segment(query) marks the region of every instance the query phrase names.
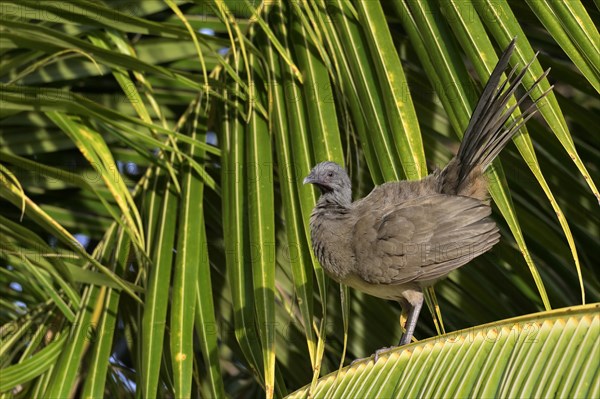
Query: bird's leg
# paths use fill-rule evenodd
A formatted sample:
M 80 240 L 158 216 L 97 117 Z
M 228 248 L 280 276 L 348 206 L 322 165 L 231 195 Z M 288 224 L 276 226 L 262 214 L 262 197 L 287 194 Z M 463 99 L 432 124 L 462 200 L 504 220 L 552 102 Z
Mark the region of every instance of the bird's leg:
M 401 327 L 403 319 L 406 319 L 405 330 L 398 346 L 401 346 L 410 343 L 412 338 L 424 299 L 423 294 L 420 290 L 412 290 L 404 292 L 404 297 L 399 300 L 402 308 L 402 313 L 400 317 Z M 390 347 L 385 347 L 375 351 L 374 358 L 375 364 L 384 352 L 385 353 L 395 348 L 395 346 Z M 358 361 L 365 359 L 358 359 L 351 363 L 354 363 Z
M 404 314 L 405 305 L 406 306 L 408 314 L 407 320 L 405 326 L 405 331 L 400 339 L 399 346 L 405 345 L 410 343 L 412 338 L 423 302 L 423 295 L 421 292 L 413 291 L 410 294 L 414 293 L 409 300 L 407 299 L 401 302 Z
M 409 313 L 409 311 L 412 307 L 408 301 L 404 299 L 400 299 L 400 303 L 402 311 L 399 320 L 402 331 L 402 336 L 406 336 L 406 331 L 405 326 L 407 325 L 407 321 Z M 389 347 L 384 347 L 379 349 L 375 351 L 374 356 L 374 362 L 376 362 L 382 354 L 393 349 L 397 348 L 397 346 L 391 346 Z

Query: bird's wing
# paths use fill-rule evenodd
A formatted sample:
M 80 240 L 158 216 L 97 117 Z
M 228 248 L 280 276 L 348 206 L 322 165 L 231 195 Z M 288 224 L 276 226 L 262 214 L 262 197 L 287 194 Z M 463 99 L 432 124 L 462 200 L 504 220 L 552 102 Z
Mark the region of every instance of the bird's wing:
M 418 282 L 432 281 L 440 278 L 488 250 L 498 241 L 499 237 L 496 225 L 489 217 L 491 211 L 490 207 L 478 200 L 467 197 L 439 194 L 409 200 L 403 203 L 388 207 L 361 207 L 354 226 L 352 239 L 356 262 L 356 274 L 369 283 L 378 284 L 401 284 L 413 281 Z
M 385 183 L 374 188 L 369 195 L 355 203 L 356 209 L 365 208 L 369 209 L 375 207 L 386 208 L 392 206 L 398 206 L 410 200 L 440 193 L 439 179 L 436 174 L 431 174 L 421 180 L 415 181 L 405 180 Z

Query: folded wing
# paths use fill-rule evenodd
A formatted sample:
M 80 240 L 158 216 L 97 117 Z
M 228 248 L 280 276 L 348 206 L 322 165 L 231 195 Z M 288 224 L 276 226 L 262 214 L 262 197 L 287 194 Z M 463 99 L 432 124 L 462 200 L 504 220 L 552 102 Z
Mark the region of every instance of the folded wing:
M 491 211 L 490 207 L 478 200 L 461 196 L 437 194 L 412 199 L 397 205 L 382 207 L 359 207 L 352 237 L 357 269 L 355 273 L 365 281 L 375 284 L 401 284 L 409 282 L 424 282 L 437 280 L 457 268 L 490 249 L 500 238 L 494 221 L 489 218 Z

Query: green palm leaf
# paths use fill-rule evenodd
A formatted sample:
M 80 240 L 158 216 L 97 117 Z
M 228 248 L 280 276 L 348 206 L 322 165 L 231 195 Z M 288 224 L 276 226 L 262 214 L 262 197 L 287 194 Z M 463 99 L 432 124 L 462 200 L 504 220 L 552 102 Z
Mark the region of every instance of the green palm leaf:
M 589 305 L 518 317 L 432 338 L 403 348 L 394 349 L 383 355 L 375 362 L 370 358 L 322 378 L 312 392 L 307 386 L 285 398 L 323 398 L 354 397 L 441 397 L 594 397 L 600 390 L 598 382 L 600 371 L 598 363 L 590 360 L 589 352 L 598 350 L 598 335 L 600 331 L 600 319 L 598 315 L 599 305 Z

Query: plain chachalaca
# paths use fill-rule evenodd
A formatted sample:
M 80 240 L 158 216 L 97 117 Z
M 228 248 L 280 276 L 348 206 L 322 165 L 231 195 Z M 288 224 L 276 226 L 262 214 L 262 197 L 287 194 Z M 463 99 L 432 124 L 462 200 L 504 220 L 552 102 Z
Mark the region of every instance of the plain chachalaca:
M 423 302 L 423 290 L 456 269 L 489 250 L 499 241 L 499 233 L 495 223 L 491 218 L 485 170 L 513 136 L 536 111 L 535 103 L 545 96 L 549 90 L 544 93 L 526 110 L 510 123 L 506 123 L 513 112 L 547 74 L 548 69 L 514 105 L 507 109 L 507 103 L 519 86 L 531 62 L 515 75 L 517 68 L 513 68 L 504 82 L 500 85 L 500 78 L 506 69 L 515 45 L 514 39 L 503 54 L 488 81 L 474 111 L 457 154 L 444 169 L 436 170 L 422 180 L 391 182 L 375 187 L 369 195 L 360 200 L 352 201 L 351 182 L 345 170 L 336 163 L 328 161 L 317 164 L 303 182 L 316 185 L 320 190 L 321 195 L 311 215 L 310 222 L 313 250 L 326 273 L 336 281 L 377 297 L 398 301 L 407 317 L 400 345 L 410 343 Z

